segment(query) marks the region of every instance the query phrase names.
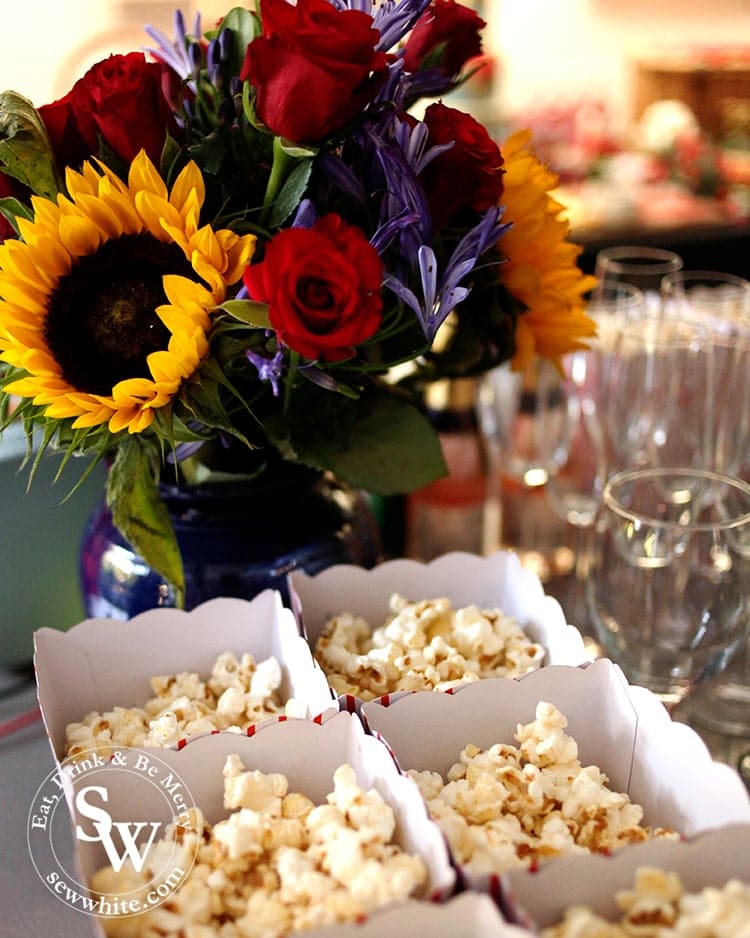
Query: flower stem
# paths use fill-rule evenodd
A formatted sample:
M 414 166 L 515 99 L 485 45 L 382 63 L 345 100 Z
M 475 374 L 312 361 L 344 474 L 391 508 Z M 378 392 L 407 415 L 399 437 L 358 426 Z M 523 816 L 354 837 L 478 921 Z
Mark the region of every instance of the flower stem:
M 294 162 L 294 158 L 289 155 L 283 148 L 279 137 L 274 137 L 273 146 L 273 161 L 264 196 L 264 200 L 259 222 L 261 226 L 265 225 L 268 214 L 281 189 L 288 172 L 290 164 Z

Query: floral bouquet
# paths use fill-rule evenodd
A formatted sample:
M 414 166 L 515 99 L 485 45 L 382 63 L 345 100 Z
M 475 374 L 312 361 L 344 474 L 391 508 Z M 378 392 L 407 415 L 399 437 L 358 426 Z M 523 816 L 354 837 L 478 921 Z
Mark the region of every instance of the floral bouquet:
M 36 461 L 49 446 L 65 453 L 109 462 L 107 498 L 115 523 L 139 554 L 181 592 L 180 552 L 159 492 L 160 480 L 183 483 L 261 473 L 278 458 L 329 472 L 358 488 L 382 495 L 412 491 L 446 472 L 438 440 L 420 404 L 426 382 L 478 374 L 511 359 L 520 368 L 536 354 L 558 361 L 594 333 L 582 299 L 593 283 L 579 271 L 562 207 L 550 194 L 557 180 L 532 154 L 528 133 L 513 134 L 501 147 L 473 117 L 442 102 L 464 80 L 481 48 L 482 21 L 472 9 L 448 0 L 260 0 L 258 9 L 235 8 L 204 33 L 198 17 L 191 32 L 177 13 L 173 39 L 147 28 L 154 48 L 110 57 L 92 67 L 60 101 L 39 108 L 12 90 L 0 95 L 0 207 L 9 227 L 0 249 L 0 341 L 2 425 L 22 420 Z

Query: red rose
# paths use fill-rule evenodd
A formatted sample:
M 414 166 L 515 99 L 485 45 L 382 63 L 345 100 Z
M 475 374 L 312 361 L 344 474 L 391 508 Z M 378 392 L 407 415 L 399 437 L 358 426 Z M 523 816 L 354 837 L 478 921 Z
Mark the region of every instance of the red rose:
M 486 24 L 475 11 L 452 0 L 435 0 L 418 19 L 406 43 L 403 61 L 406 71 L 415 72 L 424 67 L 437 67 L 447 78 L 457 75 L 468 60 L 480 54 L 481 50 L 480 31 Z
M 300 0 L 295 7 L 284 0 L 263 0 L 261 7 L 263 34 L 254 39 L 247 48 L 241 79 L 250 81 L 256 92 L 256 108 L 259 117 L 273 134 L 298 143 L 318 143 L 342 128 L 371 101 L 385 78 L 387 59 L 385 53 L 374 50 L 380 35 L 370 15 L 356 10 L 337 10 L 326 0 Z
M 428 142 L 430 146 L 452 142 L 454 146 L 439 155 L 427 165 L 421 177 L 425 189 L 435 228 L 439 229 L 465 207 L 481 212 L 499 203 L 503 188 L 503 159 L 498 146 L 490 137 L 483 125 L 468 114 L 436 102 L 425 111 L 424 120 L 429 130 Z
M 56 152 L 62 164 L 76 166 L 89 156 L 99 153 L 99 139 L 128 164 L 144 148 L 150 159 L 158 165 L 167 132 L 175 126 L 167 100 L 162 91 L 162 79 L 166 67 L 161 63 L 148 62 L 142 53 L 133 52 L 126 55 L 113 55 L 91 67 L 64 98 L 38 109 Z
M 279 340 L 306 358 L 334 362 L 354 355 L 354 347 L 375 333 L 380 324 L 382 306 L 381 289 L 383 270 L 379 255 L 359 229 L 345 223 L 338 215 L 331 213 L 321 218 L 311 229 L 293 228 L 282 230 L 269 242 L 263 262 L 247 267 L 243 280 L 252 298 L 269 304 L 269 318 Z

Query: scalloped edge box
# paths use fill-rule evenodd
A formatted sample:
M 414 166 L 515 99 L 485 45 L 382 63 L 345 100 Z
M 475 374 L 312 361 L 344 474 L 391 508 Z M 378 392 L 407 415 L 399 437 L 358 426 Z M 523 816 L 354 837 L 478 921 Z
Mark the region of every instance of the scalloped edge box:
M 495 904 L 488 896 L 471 892 L 466 892 L 441 904 L 421 902 L 410 900 L 402 904 L 375 912 L 364 923 L 341 925 L 334 928 L 318 929 L 299 933 L 307 938 L 329 938 L 334 935 L 338 938 L 382 938 L 386 935 L 392 938 L 414 938 L 428 935 L 432 938 L 522 938 L 528 938 L 529 932 L 525 929 L 505 922 Z
M 181 750 L 169 749 L 159 750 L 154 754 L 184 785 L 186 803 L 198 805 L 211 823 L 228 816 L 223 804 L 223 767 L 227 756 L 236 752 L 247 769 L 283 773 L 289 780 L 291 791 L 301 791 L 317 803 L 325 803 L 325 797 L 333 789 L 333 773 L 343 762 L 352 765 L 362 788 L 375 788 L 392 807 L 396 816 L 395 840 L 404 850 L 421 855 L 427 867 L 428 879 L 420 895 L 423 900 L 443 902 L 455 893 L 456 876 L 442 833 L 430 818 L 416 785 L 400 773 L 386 747 L 366 732 L 357 715 L 338 712 L 317 723 L 299 718 L 266 724 L 250 736 L 224 733 L 192 738 Z M 97 784 L 107 784 L 107 811 L 114 821 L 164 821 L 164 797 L 155 784 L 153 796 L 142 784 L 134 788 L 131 770 L 119 770 L 111 763 L 97 770 Z M 82 882 L 90 882 L 93 873 L 109 863 L 101 842 L 77 842 L 76 859 Z M 86 823 L 72 810 L 71 824 Z M 104 935 L 100 925 L 94 920 L 95 934 Z
M 65 728 L 68 723 L 82 720 L 86 713 L 118 707 L 142 706 L 152 695 L 150 677 L 192 670 L 207 678 L 217 655 L 227 651 L 252 654 L 258 661 L 274 655 L 280 663 L 282 674 L 281 695 L 283 700 L 293 697 L 302 702 L 310 719 L 338 708 L 326 679 L 300 632 L 294 615 L 283 603 L 280 592 L 268 589 L 251 600 L 232 598 L 211 599 L 190 611 L 156 607 L 125 621 L 101 618 L 87 619 L 65 632 L 45 627 L 35 632 L 34 637 L 37 694 L 47 733 L 58 764 L 65 756 Z
M 302 629 L 313 650 L 327 620 L 344 611 L 356 613 L 377 629 L 389 616 L 389 598 L 395 591 L 413 600 L 447 597 L 456 609 L 474 604 L 481 608 L 499 608 L 507 615 L 512 616 L 531 639 L 540 643 L 545 649 L 544 665 L 577 665 L 589 660 L 580 631 L 568 623 L 558 601 L 545 593 L 541 581 L 532 571 L 523 567 L 517 554 L 510 551 L 499 551 L 486 556 L 457 551 L 446 554 L 429 562 L 406 559 L 390 560 L 370 569 L 349 565 L 334 565 L 313 576 L 299 570 L 288 574 L 290 599 Z
M 512 870 L 504 877 L 503 892 L 513 899 L 505 903 L 505 913 L 534 931 L 560 922 L 568 907 L 582 903 L 610 921 L 619 913 L 614 895 L 619 889 L 632 889 L 636 871 L 639 867 L 650 866 L 677 872 L 687 892 L 696 892 L 708 886 L 720 887 L 733 877 L 750 885 L 750 824 L 731 824 L 702 834 L 684 841 L 651 841 L 633 845 L 606 856 L 572 856 L 563 867 L 543 865 L 532 877 Z
M 629 685 L 620 668 L 606 658 L 580 667 L 552 666 L 530 673 L 515 681 L 492 679 L 465 685 L 452 694 L 421 692 L 392 695 L 388 701 L 365 702 L 360 711 L 370 731 L 381 737 L 402 769 L 431 770 L 445 774 L 468 742 L 484 748 L 496 742 L 514 742 L 515 726 L 533 721 L 538 700 L 552 702 L 568 719 L 567 733 L 577 742 L 581 764 L 596 764 L 608 777 L 612 788 L 626 793 L 643 807 L 645 824 L 673 828 L 687 838 L 729 823 L 750 823 L 750 796 L 738 774 L 727 765 L 714 761 L 699 735 L 685 724 L 673 721 L 657 697 L 645 688 Z M 462 871 L 468 887 L 498 895 L 498 876 L 471 876 Z M 568 857 L 549 861 L 556 869 L 568 862 Z

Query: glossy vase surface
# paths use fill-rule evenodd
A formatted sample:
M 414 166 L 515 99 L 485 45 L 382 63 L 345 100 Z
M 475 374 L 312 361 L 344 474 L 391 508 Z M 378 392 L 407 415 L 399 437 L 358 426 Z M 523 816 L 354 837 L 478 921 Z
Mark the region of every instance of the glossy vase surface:
M 190 486 L 162 485 L 162 497 L 170 514 L 182 556 L 185 575 L 185 609 L 190 609 L 211 598 L 223 596 L 250 599 L 268 587 L 279 590 L 287 602 L 286 575 L 296 568 L 312 574 L 337 563 L 352 563 L 371 568 L 380 558 L 379 528 L 366 496 L 321 474 L 290 466 L 252 480 Z M 150 608 L 176 605 L 172 588 L 136 554 L 114 525 L 109 512 L 103 504 L 91 515 L 83 537 L 80 562 L 80 578 L 86 616 L 126 619 Z

